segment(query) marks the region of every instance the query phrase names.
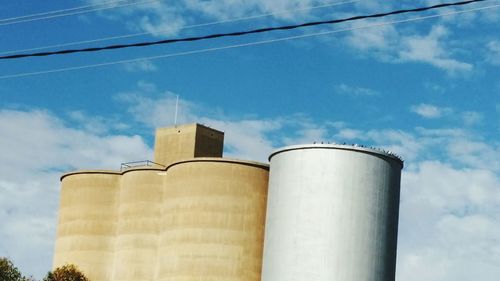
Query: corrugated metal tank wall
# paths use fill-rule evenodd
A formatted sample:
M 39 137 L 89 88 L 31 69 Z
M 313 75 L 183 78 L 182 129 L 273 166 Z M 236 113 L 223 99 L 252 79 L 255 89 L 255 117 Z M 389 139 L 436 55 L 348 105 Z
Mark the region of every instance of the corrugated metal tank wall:
M 59 214 L 59 220 L 53 266 L 58 267 L 68 263 L 77 264 L 80 269 L 91 281 L 111 281 L 114 255 L 114 239 L 117 217 L 117 195 L 119 188 L 119 173 L 94 171 L 82 171 L 66 175 L 62 179 L 62 183 Z
M 164 173 L 163 169 L 154 169 L 140 168 L 126 171 L 122 174 L 118 205 L 118 221 L 115 244 L 115 252 L 114 271 L 112 280 L 117 281 L 149 281 L 154 280 L 154 276 L 157 253 L 157 245 L 158 235 L 160 228 L 160 221 L 162 198 L 163 178 L 160 174 Z
M 395 157 L 375 150 L 333 145 L 307 145 L 283 148 L 270 156 L 270 173 L 263 264 L 262 281 L 394 281 L 395 271 L 400 181 L 402 161 Z
M 162 228 L 160 234 L 157 281 L 260 281 L 262 251 L 268 177 L 268 167 L 261 164 L 217 158 L 198 158 L 196 159 L 177 163 L 168 168 L 165 179 L 162 213 Z

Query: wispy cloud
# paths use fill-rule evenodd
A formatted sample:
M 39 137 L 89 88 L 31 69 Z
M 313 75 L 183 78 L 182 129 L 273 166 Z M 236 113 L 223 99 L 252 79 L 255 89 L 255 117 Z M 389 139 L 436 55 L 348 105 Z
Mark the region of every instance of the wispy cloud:
M 214 1 L 192 0 L 184 0 L 173 2 L 157 2 L 144 5 L 138 5 L 120 9 L 108 10 L 100 14 L 115 16 L 109 18 L 113 20 L 124 22 L 125 27 L 136 31 L 150 32 L 154 36 L 169 36 L 178 35 L 185 27 L 202 23 L 267 14 L 266 20 L 283 21 L 302 21 L 314 18 L 320 15 L 330 18 L 382 12 L 404 7 L 409 8 L 403 3 L 383 3 L 371 0 L 361 1 L 344 6 L 330 7 L 324 10 L 318 9 L 304 10 L 293 13 L 284 12 L 324 4 L 331 4 L 332 1 L 323 0 L 319 1 L 309 0 L 278 0 L 274 1 L 260 0 L 228 0 Z M 449 17 L 438 20 L 428 32 L 391 25 L 381 26 L 367 30 L 359 30 L 350 32 L 345 38 L 345 42 L 362 56 L 372 57 L 384 62 L 395 63 L 423 63 L 440 69 L 453 76 L 468 73 L 474 69 L 474 64 L 457 55 L 465 44 L 460 40 L 454 40 L 456 35 L 449 27 L 451 22 L 456 23 L 455 17 Z M 490 12 L 484 18 L 473 14 L 460 15 L 462 22 L 472 24 L 482 19 L 488 19 L 494 23 L 497 19 L 490 16 L 495 14 Z M 496 54 L 498 49 L 494 40 L 488 46 L 493 57 L 489 56 L 488 60 L 497 63 Z M 429 1 L 413 1 L 412 7 L 428 5 Z M 95 5 L 100 0 L 87 0 Z M 367 23 L 379 23 L 383 20 L 374 20 Z M 352 27 L 358 23 L 351 23 Z
M 142 60 L 144 61 L 140 61 L 125 63 L 123 66 L 126 71 L 131 72 L 150 72 L 155 71 L 158 69 L 156 65 L 155 64 L 148 60 Z
M 411 107 L 411 111 L 419 115 L 424 118 L 430 119 L 434 119 L 439 118 L 443 116 L 452 112 L 453 111 L 449 108 L 439 107 L 434 105 L 421 103 L 423 104 L 416 105 Z
M 443 25 L 435 25 L 427 35 L 423 36 L 410 36 L 402 38 L 402 50 L 398 52 L 398 59 L 405 61 L 410 61 L 428 63 L 436 67 L 447 71 L 451 74 L 454 74 L 458 72 L 469 71 L 474 67 L 470 64 L 450 57 L 450 48 L 447 47 L 444 38 L 450 33 Z
M 394 63 L 401 63 L 412 62 L 429 64 L 435 67 L 443 70 L 452 75 L 471 71 L 474 65 L 452 57 L 455 46 L 450 46 L 451 42 L 447 40 L 451 32 L 443 25 L 435 24 L 427 34 L 410 34 L 398 30 L 393 26 L 385 26 L 374 29 L 369 32 L 362 30 L 353 32 L 347 38 L 348 44 L 364 54 L 370 55 L 382 61 Z
M 490 41 L 487 45 L 486 56 L 486 61 L 494 65 L 500 65 L 500 41 L 498 40 L 492 40 L 494 41 Z
M 347 85 L 342 83 L 343 84 L 337 85 L 335 89 L 337 93 L 355 96 L 375 96 L 380 94 L 376 91 L 372 89 L 362 87 L 352 86 Z
M 462 117 L 465 125 L 469 126 L 476 125 L 481 123 L 483 119 L 483 114 L 479 112 L 473 111 L 467 111 L 462 113 Z
M 156 36 L 165 36 L 176 35 L 185 27 L 191 24 L 198 24 L 201 22 L 193 22 L 193 18 L 208 18 L 214 21 L 222 21 L 237 18 L 266 14 L 275 14 L 267 18 L 282 20 L 293 20 L 307 17 L 312 11 L 305 11 L 293 13 L 286 13 L 284 11 L 295 10 L 324 3 L 331 3 L 331 1 L 321 0 L 322 1 L 308 0 L 277 0 L 273 1 L 259 0 L 226 0 L 214 1 L 192 0 L 183 0 L 171 2 L 160 1 L 143 5 L 137 5 L 119 9 L 106 11 L 100 14 L 107 16 L 113 14 L 114 16 L 108 18 L 113 20 L 122 21 L 130 28 L 136 31 L 140 30 L 151 33 Z M 93 4 L 99 4 L 101 0 L 86 0 Z

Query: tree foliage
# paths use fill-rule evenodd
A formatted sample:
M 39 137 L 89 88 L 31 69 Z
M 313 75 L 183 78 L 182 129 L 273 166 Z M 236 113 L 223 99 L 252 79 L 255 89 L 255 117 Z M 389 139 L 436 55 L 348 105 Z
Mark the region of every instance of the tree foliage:
M 89 281 L 89 279 L 74 265 L 69 264 L 71 265 L 65 265 L 61 267 L 59 267 L 52 271 L 48 273 L 46 277 L 42 280 L 45 281 Z
M 52 271 L 47 274 L 43 281 L 90 281 L 75 265 L 70 265 L 59 267 Z M 31 277 L 24 277 L 17 267 L 16 268 L 10 259 L 4 257 L 0 257 L 0 281 L 36 281 Z
M 23 276 L 17 267 L 16 268 L 10 259 L 4 257 L 0 257 L 0 280 L 3 281 L 33 281 L 32 277 L 27 277 Z

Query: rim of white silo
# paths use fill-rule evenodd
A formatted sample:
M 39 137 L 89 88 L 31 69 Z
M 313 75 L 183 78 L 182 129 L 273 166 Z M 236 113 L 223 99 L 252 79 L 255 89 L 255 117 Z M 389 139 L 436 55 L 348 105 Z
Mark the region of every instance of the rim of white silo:
M 276 155 L 285 152 L 296 150 L 319 149 L 327 149 L 346 150 L 351 151 L 371 154 L 388 158 L 396 161 L 400 164 L 402 169 L 404 167 L 404 163 L 403 159 L 399 156 L 391 152 L 376 148 L 367 147 L 358 145 L 331 144 L 302 144 L 296 145 L 286 146 L 273 151 L 268 158 L 269 161 L 271 161 L 271 158 Z

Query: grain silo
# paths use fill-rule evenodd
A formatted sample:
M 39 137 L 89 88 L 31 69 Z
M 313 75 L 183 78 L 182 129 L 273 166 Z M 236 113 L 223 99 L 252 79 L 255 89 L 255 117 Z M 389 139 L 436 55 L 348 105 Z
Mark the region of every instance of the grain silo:
M 259 163 L 219 158 L 196 158 L 175 163 L 167 168 L 164 185 L 161 229 L 158 250 L 157 281 L 260 281 L 266 203 L 268 180 L 268 166 Z
M 403 164 L 401 160 L 391 154 L 368 148 L 339 145 L 322 145 L 303 145 L 286 147 L 271 154 L 268 197 L 263 262 L 262 281 L 302 281 L 306 280 L 325 281 L 393 281 L 395 277 L 395 270 L 400 184 L 400 175 Z
M 269 166 L 261 163 L 221 158 L 224 133 L 199 124 L 158 129 L 155 144 L 155 162 L 141 161 L 124 164 L 120 171 L 78 171 L 65 174 L 61 178 L 61 193 L 58 230 L 53 265 L 54 269 L 67 263 L 76 265 L 91 281 L 260 281 Z
M 115 233 L 118 219 L 117 202 L 120 184 L 120 173 L 109 171 L 80 171 L 66 174 L 61 177 L 61 188 L 59 216 L 59 220 L 53 264 L 54 268 L 70 263 L 75 264 L 88 276 L 94 281 L 103 281 L 112 280 Z

